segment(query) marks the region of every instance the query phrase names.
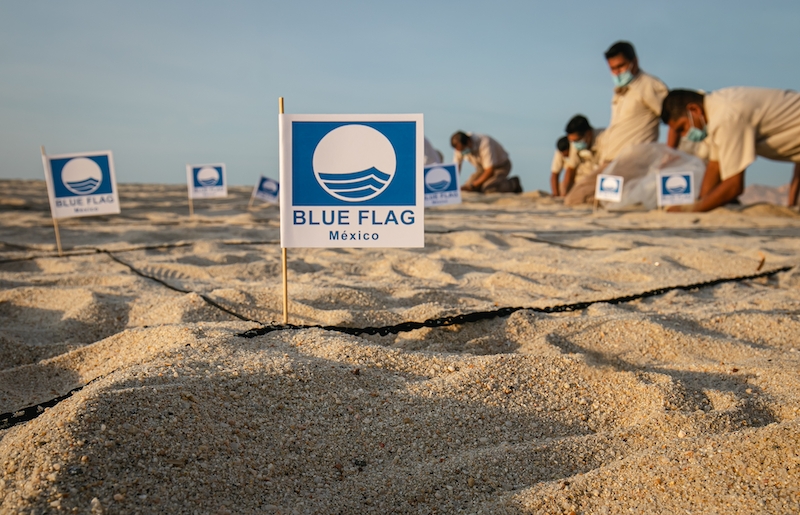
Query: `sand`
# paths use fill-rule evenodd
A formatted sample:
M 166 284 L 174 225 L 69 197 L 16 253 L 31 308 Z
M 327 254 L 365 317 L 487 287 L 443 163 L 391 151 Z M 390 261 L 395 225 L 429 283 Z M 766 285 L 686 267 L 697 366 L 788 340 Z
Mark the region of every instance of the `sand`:
M 311 325 L 379 326 L 509 306 L 540 307 L 613 298 L 665 287 L 752 274 L 784 266 L 795 267 L 776 275 L 615 304 L 597 303 L 579 311 L 556 314 L 520 310 L 505 318 L 363 338 L 319 329 L 282 330 L 247 339 L 237 334 L 282 319 L 278 208 L 262 204 L 246 211 L 250 188 L 233 188 L 229 199 L 195 202 L 195 218 L 189 218 L 184 186 L 121 185 L 122 215 L 62 221 L 61 230 L 66 256 L 58 259 L 42 181 L 1 181 L 0 186 L 0 413 L 12 413 L 84 387 L 31 420 L 0 431 L 0 513 L 686 513 L 799 513 L 800 502 L 800 215 L 788 208 L 765 204 L 702 214 L 592 213 L 590 208 L 568 208 L 542 194 L 467 196 L 465 204 L 428 210 L 425 249 L 290 249 L 289 256 L 292 323 Z M 242 317 L 245 321 L 207 303 L 207 299 Z

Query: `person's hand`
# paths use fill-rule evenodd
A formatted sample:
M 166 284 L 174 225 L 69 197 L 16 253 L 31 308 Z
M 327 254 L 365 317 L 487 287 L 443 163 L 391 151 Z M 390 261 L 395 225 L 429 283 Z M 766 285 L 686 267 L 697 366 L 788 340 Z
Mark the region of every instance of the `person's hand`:
M 695 204 L 688 204 L 684 205 L 678 205 L 672 206 L 667 209 L 667 212 L 693 212 L 695 207 Z

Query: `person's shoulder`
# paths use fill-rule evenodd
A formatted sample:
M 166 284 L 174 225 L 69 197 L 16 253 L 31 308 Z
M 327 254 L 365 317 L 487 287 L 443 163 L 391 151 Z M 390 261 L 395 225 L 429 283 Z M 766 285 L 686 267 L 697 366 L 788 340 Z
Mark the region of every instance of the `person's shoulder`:
M 653 87 L 651 88 L 668 90 L 667 85 L 660 79 L 654 75 L 648 73 L 641 69 L 637 78 L 640 79 L 640 83 L 644 86 Z

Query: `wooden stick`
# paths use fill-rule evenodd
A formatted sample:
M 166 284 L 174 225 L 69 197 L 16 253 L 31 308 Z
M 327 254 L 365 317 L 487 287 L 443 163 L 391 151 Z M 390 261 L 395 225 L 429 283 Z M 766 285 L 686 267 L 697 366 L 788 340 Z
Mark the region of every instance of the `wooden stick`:
M 288 276 L 287 253 L 287 249 L 282 246 L 282 257 L 283 289 L 283 324 L 289 324 L 288 296 Z M 284 98 L 279 96 L 279 114 L 284 114 Z
M 251 209 L 254 202 L 255 196 L 254 192 L 252 195 L 251 193 L 251 197 L 248 204 L 248 208 L 246 209 L 250 210 Z
M 193 217 L 194 213 L 193 206 L 193 200 L 190 195 L 188 202 L 189 200 L 189 205 L 190 217 Z
M 54 229 L 56 240 L 58 253 L 59 257 L 63 256 L 62 248 L 60 238 L 60 233 L 58 223 L 56 218 L 53 213 L 51 208 L 51 216 L 53 221 Z M 44 161 L 46 164 L 46 155 L 45 148 L 42 144 L 41 149 L 41 153 Z M 45 165 L 45 174 L 49 173 L 48 167 Z
M 57 219 L 53 216 L 53 221 L 56 239 L 58 253 L 59 257 L 63 256 L 62 248 L 60 238 L 60 233 L 58 224 Z

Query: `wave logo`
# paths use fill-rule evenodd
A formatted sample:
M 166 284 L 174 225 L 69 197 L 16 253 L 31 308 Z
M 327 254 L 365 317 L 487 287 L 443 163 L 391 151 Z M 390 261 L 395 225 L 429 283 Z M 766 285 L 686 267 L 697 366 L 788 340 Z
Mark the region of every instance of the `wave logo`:
M 428 170 L 425 176 L 425 184 L 428 189 L 434 192 L 444 191 L 448 189 L 452 182 L 452 180 L 450 172 L 444 168 L 440 167 L 436 167 Z
M 265 193 L 274 195 L 278 193 L 279 189 L 279 184 L 271 179 L 265 178 L 261 180 L 260 190 Z
M 94 193 L 101 185 L 103 181 L 103 173 L 99 165 L 94 161 L 88 158 L 81 157 L 70 159 L 63 167 L 61 173 L 61 180 L 65 187 L 71 192 L 77 195 L 88 195 Z
M 397 166 L 397 157 L 390 141 L 379 131 L 369 126 L 357 124 L 342 125 L 330 131 L 320 140 L 314 151 L 312 164 L 314 175 L 320 186 L 334 198 L 347 202 L 362 202 L 377 197 L 387 188 L 394 178 Z
M 196 173 L 196 181 L 200 186 L 205 187 L 216 186 L 220 184 L 221 177 L 221 173 L 216 168 L 212 167 L 201 167 Z
M 664 188 L 671 194 L 681 194 L 688 193 L 689 187 L 689 182 L 685 176 L 677 175 L 673 175 L 665 180 L 664 184 Z
M 616 193 L 619 191 L 620 183 L 619 179 L 606 177 L 601 180 L 600 189 L 602 192 Z

